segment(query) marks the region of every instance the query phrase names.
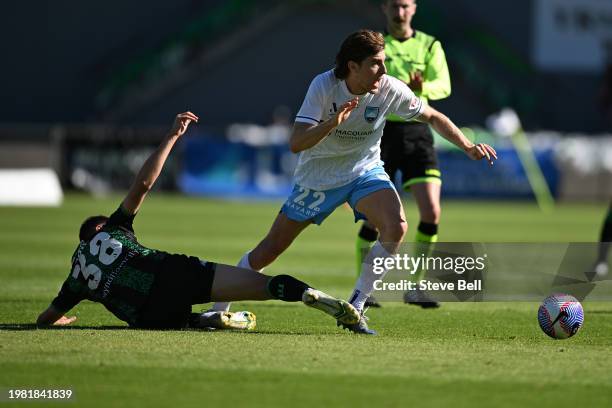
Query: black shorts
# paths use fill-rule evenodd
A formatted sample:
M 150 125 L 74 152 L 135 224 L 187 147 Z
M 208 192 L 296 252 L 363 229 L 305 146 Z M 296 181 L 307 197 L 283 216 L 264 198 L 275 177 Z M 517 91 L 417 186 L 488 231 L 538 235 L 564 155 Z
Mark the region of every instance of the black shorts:
M 164 328 L 171 329 L 187 327 L 191 312 L 191 306 L 195 304 L 207 303 L 211 301 L 211 292 L 217 263 L 205 262 L 193 257 L 184 260 L 175 260 L 161 268 L 155 279 L 148 299 L 140 314 L 140 317 L 136 326 L 142 328 Z
M 437 156 L 434 148 L 433 135 L 428 125 L 416 122 L 395 122 L 387 121 L 384 130 L 381 146 L 381 158 L 384 163 L 385 170 L 393 182 L 398 169 L 401 173 L 403 189 L 409 189 L 411 185 L 428 182 L 441 184 L 441 174 L 439 170 Z

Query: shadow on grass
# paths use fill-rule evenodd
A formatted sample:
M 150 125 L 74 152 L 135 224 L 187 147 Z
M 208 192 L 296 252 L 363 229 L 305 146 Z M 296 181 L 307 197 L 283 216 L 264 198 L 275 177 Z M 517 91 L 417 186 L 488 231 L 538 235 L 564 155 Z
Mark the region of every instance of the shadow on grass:
M 7 324 L 3 323 L 0 326 L 0 330 L 13 331 L 45 330 L 122 330 L 133 329 L 127 326 L 81 326 L 77 325 L 71 326 L 52 326 L 41 328 L 37 327 L 35 323 L 11 323 Z
M 351 333 L 342 331 L 332 332 L 321 332 L 317 331 L 309 332 L 300 331 L 267 329 L 263 331 L 256 331 L 252 332 L 253 334 L 264 335 L 287 336 L 323 336 L 346 335 Z
M 156 329 L 140 328 L 116 325 L 98 325 L 94 326 L 82 325 L 57 326 L 39 327 L 32 323 L 13 323 L 11 324 L 0 324 L 0 330 L 13 331 L 45 330 L 94 330 L 98 331 L 113 330 L 126 330 L 149 331 L 165 331 L 163 332 L 172 331 L 210 331 L 212 330 L 206 329 L 187 328 L 181 329 Z
M 288 336 L 325 336 L 337 334 L 343 334 L 343 332 L 333 333 L 308 332 L 285 330 L 270 330 L 260 331 L 256 330 L 252 331 L 228 330 L 221 331 L 212 329 L 187 328 L 181 329 L 155 329 L 135 328 L 127 326 L 110 325 L 90 326 L 82 325 L 60 326 L 51 326 L 42 328 L 38 328 L 35 323 L 0 323 L 0 331 L 22 331 L 45 330 L 92 330 L 96 331 L 117 330 L 132 330 L 149 332 L 150 331 L 175 332 L 223 332 L 224 334 L 249 335 L 265 335 Z

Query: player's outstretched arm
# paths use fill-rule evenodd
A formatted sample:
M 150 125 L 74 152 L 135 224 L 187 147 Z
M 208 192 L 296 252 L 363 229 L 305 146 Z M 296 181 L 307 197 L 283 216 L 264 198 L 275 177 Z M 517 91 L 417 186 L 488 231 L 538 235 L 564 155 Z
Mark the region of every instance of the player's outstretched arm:
M 165 162 L 175 143 L 187 130 L 192 121 L 197 123 L 199 119 L 196 115 L 191 112 L 184 112 L 176 116 L 173 126 L 161 143 L 145 162 L 136 177 L 127 195 L 122 203 L 123 209 L 130 214 L 135 214 L 138 210 L 144 199 L 154 184 L 160 174 Z
M 478 160 L 486 158 L 491 166 L 497 158 L 496 152 L 490 145 L 482 143 L 475 144 L 468 140 L 457 126 L 445 115 L 431 107 L 427 106 L 422 114 L 418 118 L 418 120 L 430 124 L 437 132 L 460 148 L 473 160 Z
M 40 314 L 37 320 L 36 324 L 40 327 L 44 327 L 52 325 L 60 325 L 62 326 L 67 325 L 73 322 L 77 319 L 76 316 L 66 317 L 63 313 L 58 311 L 52 304 L 47 309 Z
M 295 122 L 292 133 L 289 141 L 290 149 L 293 153 L 298 153 L 314 146 L 327 136 L 330 132 L 347 119 L 352 111 L 358 105 L 358 98 L 354 98 L 341 106 L 336 114 L 329 119 L 317 125 L 313 125 L 301 122 Z

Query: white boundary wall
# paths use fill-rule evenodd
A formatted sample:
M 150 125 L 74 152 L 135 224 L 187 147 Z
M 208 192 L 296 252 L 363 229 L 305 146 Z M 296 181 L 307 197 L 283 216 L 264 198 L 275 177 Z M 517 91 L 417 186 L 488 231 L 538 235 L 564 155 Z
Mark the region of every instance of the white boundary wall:
M 0 205 L 31 206 L 58 206 L 62 203 L 63 195 L 62 189 L 57 175 L 52 169 L 46 168 L 37 168 L 35 169 L 0 169 Z

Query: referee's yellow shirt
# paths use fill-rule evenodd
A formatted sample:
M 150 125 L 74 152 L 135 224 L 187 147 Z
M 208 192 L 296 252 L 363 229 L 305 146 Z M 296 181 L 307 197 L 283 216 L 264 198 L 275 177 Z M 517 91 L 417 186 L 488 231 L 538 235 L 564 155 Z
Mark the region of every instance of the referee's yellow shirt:
M 410 74 L 418 71 L 422 72 L 423 80 L 422 91 L 412 91 L 418 96 L 422 98 L 424 102 L 446 98 L 451 94 L 451 85 L 449 72 L 444 51 L 440 42 L 434 37 L 419 31 L 415 30 L 412 37 L 401 42 L 387 33 L 384 38 L 385 42 L 386 66 L 388 75 L 393 76 L 407 83 L 410 83 Z M 395 115 L 390 115 L 387 120 L 403 122 L 403 119 Z

